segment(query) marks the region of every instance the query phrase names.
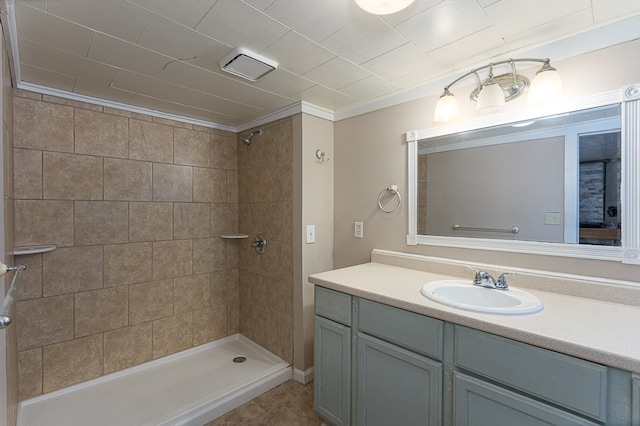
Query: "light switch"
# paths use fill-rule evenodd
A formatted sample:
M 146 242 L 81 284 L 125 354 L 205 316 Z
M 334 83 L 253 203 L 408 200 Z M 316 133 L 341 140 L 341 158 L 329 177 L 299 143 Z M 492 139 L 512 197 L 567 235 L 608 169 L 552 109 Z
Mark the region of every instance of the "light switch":
M 307 244 L 311 244 L 315 243 L 315 225 L 307 225 L 306 228 L 306 242 Z

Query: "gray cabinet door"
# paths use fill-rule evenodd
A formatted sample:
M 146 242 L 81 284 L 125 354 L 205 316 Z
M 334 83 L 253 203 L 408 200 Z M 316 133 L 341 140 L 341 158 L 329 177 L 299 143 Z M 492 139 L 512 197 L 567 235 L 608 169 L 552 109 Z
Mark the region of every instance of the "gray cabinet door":
M 375 426 L 404 425 L 437 426 L 441 425 L 442 411 L 441 387 L 442 381 L 442 367 L 440 363 L 364 334 L 358 333 L 358 355 L 356 371 L 357 383 L 356 408 L 358 425 Z
M 351 329 L 345 326 L 315 315 L 314 374 L 314 407 L 319 414 L 332 424 L 337 426 L 350 424 L 350 404 L 351 394 L 350 390 L 351 360 Z
M 564 426 L 585 425 L 598 425 L 598 424 L 547 405 L 537 401 L 469 376 L 456 372 L 454 376 L 454 425 L 459 426 L 539 426 L 560 425 Z

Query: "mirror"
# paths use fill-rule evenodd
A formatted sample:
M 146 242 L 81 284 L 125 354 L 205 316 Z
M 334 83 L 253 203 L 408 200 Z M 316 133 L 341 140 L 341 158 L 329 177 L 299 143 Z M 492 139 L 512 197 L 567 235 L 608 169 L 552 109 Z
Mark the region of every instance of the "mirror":
M 640 136 L 640 85 L 632 85 L 623 89 L 570 100 L 550 106 L 524 109 L 428 129 L 408 131 L 406 135 L 408 146 L 408 245 L 430 245 L 621 261 L 640 265 Z
M 418 141 L 418 234 L 478 238 L 490 238 L 577 244 L 620 245 L 620 107 L 619 103 L 589 109 L 441 136 Z

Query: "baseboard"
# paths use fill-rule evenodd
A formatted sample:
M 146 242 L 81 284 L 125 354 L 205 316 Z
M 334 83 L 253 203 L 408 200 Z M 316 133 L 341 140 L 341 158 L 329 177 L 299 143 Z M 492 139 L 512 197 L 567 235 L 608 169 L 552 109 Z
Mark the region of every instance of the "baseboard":
M 314 367 L 310 367 L 310 368 L 304 371 L 294 368 L 293 372 L 293 376 L 294 380 L 298 382 L 303 384 L 307 384 L 313 381 L 314 375 Z

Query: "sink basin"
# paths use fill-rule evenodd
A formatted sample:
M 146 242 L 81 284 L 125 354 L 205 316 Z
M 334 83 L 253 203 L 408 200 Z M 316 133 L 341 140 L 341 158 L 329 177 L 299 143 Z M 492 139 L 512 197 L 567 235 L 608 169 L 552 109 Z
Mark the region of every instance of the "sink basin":
M 422 295 L 434 301 L 450 306 L 471 311 L 486 313 L 509 315 L 521 315 L 537 313 L 544 309 L 544 303 L 537 297 L 524 291 L 512 288 L 505 290 L 500 290 L 476 286 L 471 281 L 461 280 L 441 280 L 431 282 L 423 285 L 420 291 Z

